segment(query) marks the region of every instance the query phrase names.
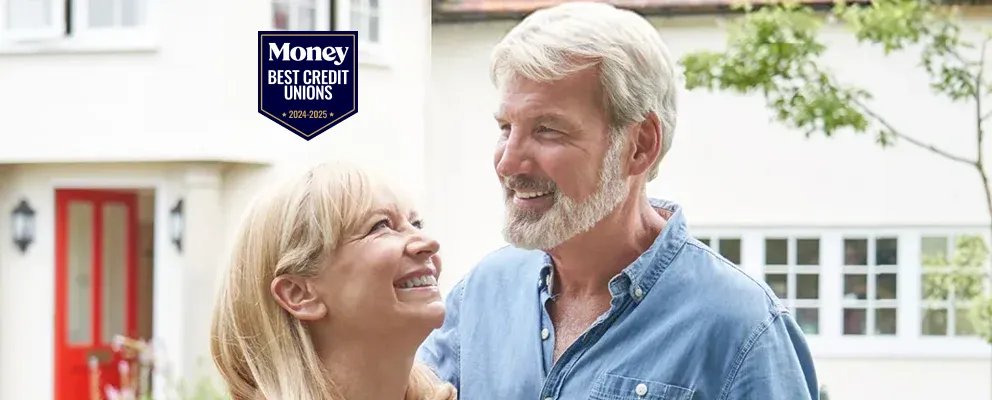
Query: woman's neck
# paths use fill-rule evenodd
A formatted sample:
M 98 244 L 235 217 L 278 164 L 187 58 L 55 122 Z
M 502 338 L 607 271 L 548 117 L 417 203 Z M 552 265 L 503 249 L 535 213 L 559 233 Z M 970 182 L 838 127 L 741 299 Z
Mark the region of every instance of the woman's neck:
M 416 341 L 411 345 L 388 344 L 366 338 L 356 340 L 344 341 L 339 340 L 321 357 L 331 379 L 339 392 L 348 400 L 404 400 L 416 351 Z

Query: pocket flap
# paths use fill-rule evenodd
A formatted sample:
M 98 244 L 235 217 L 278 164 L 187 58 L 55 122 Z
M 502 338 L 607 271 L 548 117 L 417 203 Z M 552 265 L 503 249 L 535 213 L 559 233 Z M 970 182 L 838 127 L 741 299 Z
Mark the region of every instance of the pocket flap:
M 593 386 L 590 400 L 636 400 L 640 399 L 649 400 L 692 400 L 694 390 L 676 385 L 606 373 L 600 376 Z

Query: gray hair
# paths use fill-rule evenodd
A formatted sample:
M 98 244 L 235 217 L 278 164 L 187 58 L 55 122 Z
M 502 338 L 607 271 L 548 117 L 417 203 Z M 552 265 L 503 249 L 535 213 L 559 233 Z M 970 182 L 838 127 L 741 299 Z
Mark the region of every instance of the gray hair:
M 601 86 L 605 94 L 604 104 L 610 116 L 611 131 L 618 133 L 627 125 L 643 121 L 648 113 L 655 113 L 661 122 L 662 130 L 661 150 L 648 173 L 648 182 L 656 177 L 661 159 L 671 148 L 676 119 L 676 81 L 671 56 L 658 31 L 643 17 L 631 11 L 617 8 L 609 4 L 596 2 L 570 2 L 533 12 L 509 32 L 494 48 L 491 58 L 491 79 L 498 89 L 510 78 L 517 75 L 539 82 L 553 81 L 593 66 L 599 66 Z

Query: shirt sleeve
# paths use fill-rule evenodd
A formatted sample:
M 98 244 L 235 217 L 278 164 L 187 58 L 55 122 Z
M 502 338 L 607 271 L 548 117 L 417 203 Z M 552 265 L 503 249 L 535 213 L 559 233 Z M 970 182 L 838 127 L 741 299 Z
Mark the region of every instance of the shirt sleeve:
M 442 327 L 432 332 L 418 350 L 417 359 L 431 369 L 443 380 L 450 383 L 458 390 L 460 389 L 460 342 L 459 327 L 460 317 L 459 313 L 464 291 L 465 281 L 464 279 L 451 290 L 446 301 L 446 313 Z
M 720 399 L 727 400 L 754 399 L 773 400 L 819 400 L 818 382 L 810 349 L 798 325 L 788 312 L 778 312 L 746 345 L 737 361 L 738 367 L 730 377 Z

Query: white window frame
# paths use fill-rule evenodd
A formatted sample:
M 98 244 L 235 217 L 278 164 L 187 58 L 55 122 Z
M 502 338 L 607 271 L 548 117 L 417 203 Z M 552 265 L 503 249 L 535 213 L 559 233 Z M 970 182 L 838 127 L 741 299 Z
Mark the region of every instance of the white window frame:
M 988 358 L 988 344 L 976 337 L 922 336 L 922 320 L 920 240 L 922 236 L 978 234 L 988 240 L 987 227 L 977 225 L 954 227 L 824 227 L 820 228 L 721 226 L 690 226 L 690 235 L 697 238 L 718 237 L 741 238 L 741 270 L 756 280 L 763 280 L 764 256 L 764 238 L 769 237 L 820 237 L 820 324 L 819 335 L 806 335 L 807 341 L 814 356 L 818 358 L 847 359 L 881 358 L 902 359 L 906 358 L 925 359 L 958 359 L 979 360 Z M 897 277 L 898 303 L 897 335 L 888 336 L 843 335 L 842 317 L 843 301 L 843 239 L 857 236 L 897 237 L 899 270 Z
M 805 332 L 807 336 L 818 336 L 822 323 L 822 305 L 820 299 L 823 293 L 822 276 L 822 240 L 815 236 L 792 236 L 765 236 L 762 241 L 762 280 L 767 282 L 767 274 L 786 275 L 786 297 L 781 299 L 785 306 L 791 310 L 798 321 L 798 309 L 817 309 L 817 333 Z M 782 265 L 767 264 L 767 240 L 785 240 L 787 245 L 786 264 Z M 816 240 L 818 244 L 817 265 L 800 264 L 798 260 L 798 240 Z M 817 299 L 799 299 L 797 295 L 798 287 L 798 275 L 817 275 Z
M 51 0 L 51 6 L 49 18 L 51 19 L 51 26 L 43 28 L 28 29 L 24 28 L 18 29 L 9 28 L 7 25 L 7 20 L 10 4 L 14 0 L 0 0 L 0 39 L 7 41 L 26 42 L 35 42 L 60 38 L 65 30 L 65 2 L 58 0 Z
M 738 235 L 730 234 L 712 234 L 710 235 L 693 235 L 698 239 L 722 256 L 726 258 L 721 251 L 720 245 L 722 240 L 735 240 L 740 241 L 740 258 L 743 259 L 743 238 Z M 735 260 L 727 259 L 732 262 Z
M 0 53 L 7 54 L 56 53 L 64 52 L 141 52 L 157 50 L 159 41 L 158 30 L 159 0 L 142 0 L 141 25 L 134 27 L 89 28 L 87 22 L 88 0 L 52 0 L 53 25 L 49 28 L 30 30 L 11 30 L 7 28 L 6 13 L 10 0 L 0 0 Z M 67 29 L 65 16 L 66 6 L 72 4 L 71 27 L 71 33 L 66 34 Z
M 927 272 L 939 272 L 952 267 L 949 266 L 945 268 L 931 267 L 921 267 L 921 294 L 920 299 L 922 303 L 920 312 L 921 318 L 920 330 L 922 335 L 927 338 L 958 337 L 968 337 L 970 336 L 959 335 L 956 330 L 957 318 L 968 318 L 968 315 L 962 316 L 958 315 L 958 310 L 963 306 L 971 306 L 973 302 L 960 300 L 956 299 L 956 290 L 951 290 L 948 294 L 948 299 L 944 300 L 932 300 L 924 299 L 922 295 L 922 283 Z M 938 310 L 947 310 L 947 329 L 944 335 L 923 335 L 922 330 L 923 315 L 925 309 Z M 930 233 L 926 232 L 921 235 L 920 243 L 921 247 L 920 252 L 922 258 L 922 242 L 924 238 L 932 238 L 939 237 L 947 239 L 945 253 L 949 262 L 954 258 L 957 247 L 957 240 L 963 236 L 973 236 L 977 235 L 981 236 L 980 232 L 955 232 L 947 234 L 941 233 Z M 983 290 L 987 292 L 992 289 L 988 280 L 983 281 Z M 989 272 L 986 267 L 985 273 Z
M 391 18 L 391 15 L 383 11 L 390 8 L 388 4 L 391 0 L 379 0 L 378 10 L 376 11 L 379 19 L 379 41 L 376 43 L 372 43 L 365 40 L 360 28 L 351 18 L 352 0 L 337 0 L 336 26 L 338 30 L 355 30 L 359 31 L 358 53 L 360 64 L 379 66 L 384 67 L 390 64 L 387 50 L 389 46 L 391 34 L 390 24 L 386 22 Z
M 852 299 L 842 298 L 842 313 L 848 309 L 857 309 L 865 311 L 865 319 L 864 334 L 846 334 L 850 336 L 897 336 L 901 328 L 899 321 L 902 313 L 899 307 L 899 298 L 904 295 L 905 288 L 901 287 L 899 265 L 902 259 L 898 246 L 902 243 L 898 235 L 878 234 L 843 234 L 841 240 L 841 253 L 845 251 L 844 242 L 848 240 L 864 240 L 866 244 L 866 265 L 847 265 L 845 261 L 841 266 L 842 272 L 840 294 L 844 294 L 844 280 L 847 275 L 865 275 L 865 299 Z M 895 239 L 897 247 L 897 265 L 877 265 L 877 242 L 884 239 Z M 881 274 L 894 274 L 896 278 L 896 288 L 895 299 L 878 299 L 877 292 L 878 284 L 877 277 Z M 883 309 L 894 310 L 896 314 L 896 331 L 890 334 L 877 332 L 877 321 L 876 312 Z

